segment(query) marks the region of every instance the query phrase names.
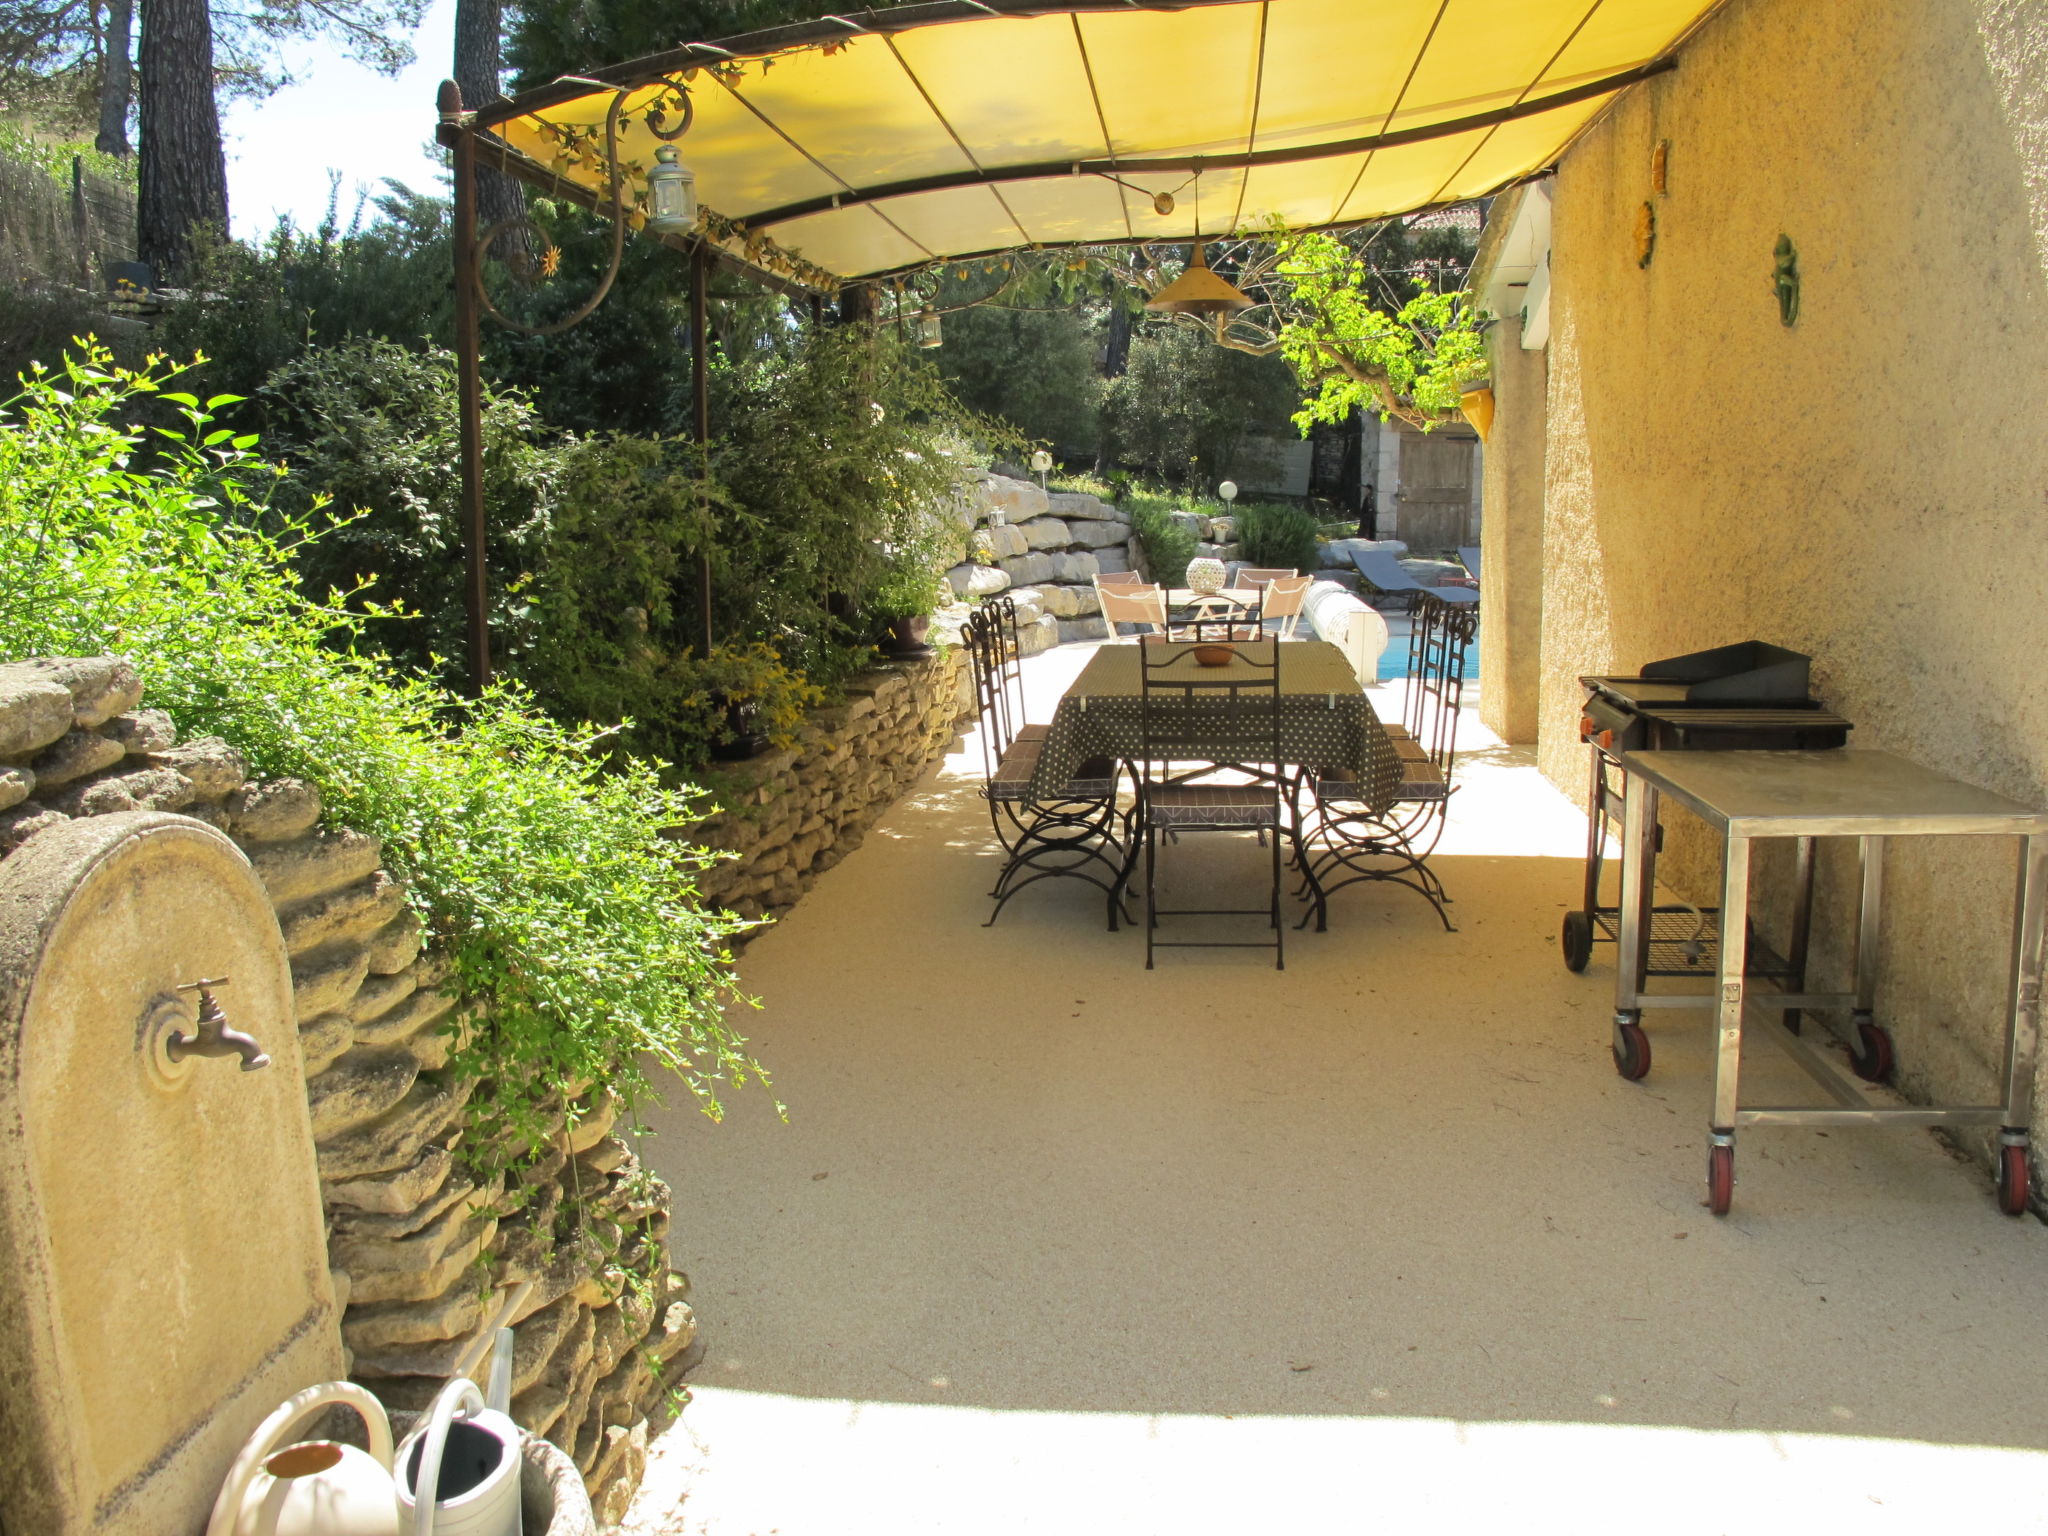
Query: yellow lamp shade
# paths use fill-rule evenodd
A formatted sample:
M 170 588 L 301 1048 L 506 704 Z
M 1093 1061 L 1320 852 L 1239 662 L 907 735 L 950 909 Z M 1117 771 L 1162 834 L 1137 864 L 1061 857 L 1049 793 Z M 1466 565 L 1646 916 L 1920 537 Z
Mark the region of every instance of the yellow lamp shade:
M 1494 394 L 1489 386 L 1465 391 L 1461 396 L 1460 405 L 1462 413 L 1484 443 L 1488 438 L 1494 415 Z

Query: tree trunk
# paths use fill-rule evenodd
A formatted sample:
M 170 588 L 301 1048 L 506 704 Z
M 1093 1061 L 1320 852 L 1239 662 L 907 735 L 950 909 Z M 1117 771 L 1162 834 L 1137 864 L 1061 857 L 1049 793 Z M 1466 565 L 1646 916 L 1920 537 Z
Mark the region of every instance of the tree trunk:
M 205 222 L 227 229 L 228 205 L 224 157 L 214 83 L 212 32 L 207 0 L 142 0 L 140 54 L 140 136 L 137 255 L 163 281 L 179 271 L 187 260 L 194 228 Z
M 1127 370 L 1132 334 L 1132 322 L 1130 312 L 1121 303 L 1112 303 L 1109 311 L 1103 373 L 1106 378 L 1120 378 Z
M 503 0 L 456 0 L 454 75 L 466 110 L 477 110 L 501 100 Z M 486 229 L 500 222 L 522 217 L 526 211 L 523 189 L 517 180 L 494 168 L 478 166 L 476 198 L 479 229 Z M 531 275 L 531 251 L 525 230 L 513 229 L 495 241 L 489 254 L 506 262 L 521 279 Z
M 99 95 L 99 123 L 95 147 L 102 153 L 126 158 L 130 151 L 126 128 L 132 93 L 131 39 L 133 0 L 108 0 Z

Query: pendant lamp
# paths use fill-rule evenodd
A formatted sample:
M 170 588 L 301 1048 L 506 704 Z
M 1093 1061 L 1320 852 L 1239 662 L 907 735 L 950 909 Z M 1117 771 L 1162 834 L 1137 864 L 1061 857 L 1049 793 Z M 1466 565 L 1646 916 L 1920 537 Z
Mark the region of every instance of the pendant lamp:
M 1234 314 L 1253 307 L 1254 301 L 1207 265 L 1204 244 L 1197 240 L 1192 260 L 1180 275 L 1149 298 L 1145 306 L 1148 311 L 1181 314 L 1208 315 Z

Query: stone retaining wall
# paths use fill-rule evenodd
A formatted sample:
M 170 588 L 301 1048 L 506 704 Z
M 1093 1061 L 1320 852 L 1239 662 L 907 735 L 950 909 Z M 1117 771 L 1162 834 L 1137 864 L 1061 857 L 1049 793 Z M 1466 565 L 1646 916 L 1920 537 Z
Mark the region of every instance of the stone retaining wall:
M 99 658 L 0 665 L 0 858 L 66 819 L 142 809 L 170 810 L 220 827 L 245 851 L 273 901 L 292 967 L 295 1005 L 345 1343 L 354 1375 L 400 1416 L 423 1407 L 492 1318 L 503 1287 L 531 1280 L 533 1289 L 505 1322 L 517 1325 L 513 1417 L 574 1456 L 607 1523 L 621 1517 L 644 1469 L 649 1415 L 689 1359 L 696 1324 L 667 1258 L 668 1193 L 614 1132 L 611 1101 L 581 1105 L 573 1127 L 565 1110 L 554 1153 L 507 1186 L 465 1174 L 457 1157 L 469 1087 L 447 1073 L 454 1003 L 442 987 L 447 965 L 429 951 L 401 887 L 382 867 L 379 840 L 344 828 L 323 828 L 318 791 L 296 779 L 251 782 L 242 754 L 216 738 L 180 743 L 165 713 L 141 707 L 142 683 L 125 660 Z M 622 1284 L 627 1271 L 660 1277 L 651 1290 Z
M 867 674 L 847 687 L 845 702 L 810 712 L 796 747 L 761 755 L 712 776 L 726 808 L 694 826 L 674 829 L 678 838 L 738 854 L 700 877 L 704 898 L 749 918 L 785 912 L 830 868 L 861 842 L 868 827 L 914 783 L 974 713 L 964 651 L 956 647 L 928 661 L 897 663 Z

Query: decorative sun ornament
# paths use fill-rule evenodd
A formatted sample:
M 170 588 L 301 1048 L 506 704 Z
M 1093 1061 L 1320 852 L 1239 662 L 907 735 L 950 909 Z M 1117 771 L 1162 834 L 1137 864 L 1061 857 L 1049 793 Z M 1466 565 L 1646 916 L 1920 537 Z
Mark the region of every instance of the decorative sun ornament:
M 550 242 L 542 250 L 538 259 L 539 270 L 543 277 L 552 278 L 559 274 L 562 262 L 561 249 Z

